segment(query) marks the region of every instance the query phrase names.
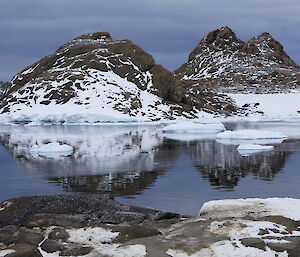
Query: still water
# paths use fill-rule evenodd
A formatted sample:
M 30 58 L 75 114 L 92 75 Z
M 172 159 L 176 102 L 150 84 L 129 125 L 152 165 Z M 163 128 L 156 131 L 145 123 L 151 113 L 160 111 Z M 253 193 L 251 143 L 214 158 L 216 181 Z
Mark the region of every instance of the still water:
M 122 203 L 146 206 L 188 215 L 196 215 L 205 201 L 216 199 L 254 197 L 300 197 L 300 123 L 269 122 L 253 123 L 240 122 L 224 124 L 227 128 L 232 130 L 247 128 L 262 130 L 278 131 L 288 135 L 289 139 L 282 142 L 267 142 L 274 145 L 274 150 L 252 154 L 248 156 L 241 156 L 236 149 L 240 142 L 216 140 L 214 136 L 188 135 L 164 135 L 161 131 L 162 125 L 141 126 L 131 125 L 68 126 L 39 126 L 35 127 L 17 126 L 0 126 L 0 201 L 17 196 L 40 194 L 70 192 L 92 193 L 96 194 L 109 193 Z M 74 152 L 71 156 L 52 159 L 41 156 L 35 157 L 31 155 L 29 150 L 32 145 L 56 141 L 74 146 Z

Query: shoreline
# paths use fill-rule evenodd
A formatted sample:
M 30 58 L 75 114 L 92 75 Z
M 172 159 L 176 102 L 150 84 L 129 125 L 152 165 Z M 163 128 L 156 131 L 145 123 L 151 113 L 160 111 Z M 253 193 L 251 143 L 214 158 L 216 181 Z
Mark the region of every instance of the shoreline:
M 48 257 L 63 256 L 153 256 L 229 256 L 248 256 L 295 256 L 299 252 L 300 234 L 298 227 L 300 223 L 300 199 L 276 198 L 262 199 L 256 198 L 225 200 L 209 201 L 203 205 L 198 216 L 192 217 L 183 217 L 178 214 L 143 207 L 123 205 L 106 195 L 78 194 L 58 194 L 22 197 L 10 199 L 0 203 L 0 256 L 14 257 L 19 256 L 44 256 Z

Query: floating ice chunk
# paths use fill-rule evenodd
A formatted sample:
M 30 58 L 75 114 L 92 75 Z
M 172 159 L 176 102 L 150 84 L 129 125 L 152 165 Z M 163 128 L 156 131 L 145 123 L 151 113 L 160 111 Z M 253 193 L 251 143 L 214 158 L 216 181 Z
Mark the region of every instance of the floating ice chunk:
M 185 122 L 179 122 L 181 123 L 172 124 L 165 127 L 161 130 L 165 133 L 201 133 L 205 134 L 214 133 L 218 133 L 226 130 L 222 123 L 211 123 L 203 124 L 205 123 Z
M 53 158 L 58 158 L 62 156 L 68 156 L 72 154 L 73 152 L 73 147 L 69 145 L 65 144 L 60 144 L 57 142 L 53 142 L 55 143 L 50 143 L 42 145 L 35 145 L 30 148 L 30 150 L 31 154 L 35 157 L 39 156 L 43 156 Z
M 189 142 L 187 141 L 194 141 L 208 139 L 215 139 L 216 134 L 211 134 L 207 133 L 205 134 L 201 134 L 183 133 L 165 133 L 164 136 L 165 138 L 173 140 Z
M 229 131 L 225 131 L 221 133 L 220 133 L 215 137 L 218 139 L 232 139 L 247 140 L 266 139 L 285 139 L 289 138 L 287 136 L 280 133 L 279 132 L 265 131 L 250 129 L 244 129 L 246 130 Z
M 251 154 L 257 153 L 263 151 L 268 151 L 273 149 L 275 147 L 271 146 L 267 146 L 255 144 L 241 144 L 237 149 L 239 153 L 243 156 L 249 156 Z
M 285 138 L 283 139 L 251 139 L 251 143 L 256 144 L 281 144 L 285 139 Z M 227 145 L 238 145 L 245 144 L 245 139 L 221 139 L 217 138 L 216 141 L 219 143 Z
M 51 143 L 45 144 L 41 146 L 37 145 L 32 146 L 30 150 L 30 151 L 35 152 L 33 151 L 44 152 L 66 152 L 73 151 L 73 147 L 69 145 L 65 144 L 60 144 L 57 142 L 53 143 Z
M 236 149 L 239 150 L 270 150 L 274 148 L 273 146 L 266 146 L 254 144 L 242 144 Z

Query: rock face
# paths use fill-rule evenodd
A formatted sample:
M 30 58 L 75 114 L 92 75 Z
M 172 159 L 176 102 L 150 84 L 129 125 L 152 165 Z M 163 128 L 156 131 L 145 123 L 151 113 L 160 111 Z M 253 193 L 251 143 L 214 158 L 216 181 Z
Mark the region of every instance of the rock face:
M 0 99 L 3 93 L 4 95 L 4 93 L 11 85 L 12 84 L 8 82 L 4 82 L 0 81 Z
M 217 91 L 234 92 L 238 91 L 245 92 L 245 91 L 258 93 L 262 92 L 277 91 L 294 88 L 300 86 L 300 68 L 284 51 L 283 46 L 268 33 L 264 33 L 245 42 L 237 38 L 234 32 L 229 27 L 225 27 L 210 32 L 196 47 L 191 53 L 187 63 L 183 64 L 175 73 L 184 83 L 192 87 L 201 88 L 209 88 Z
M 200 95 L 193 97 L 187 95 L 185 89 L 172 74 L 160 65 L 155 64 L 153 57 L 128 40 L 113 40 L 107 32 L 99 32 L 78 37 L 62 46 L 53 54 L 49 55 L 17 74 L 12 81 L 12 86 L 5 95 L 2 102 L 0 112 L 12 115 L 13 119 L 29 121 L 38 119 L 47 121 L 90 121 L 92 116 L 92 121 L 121 120 L 131 118 L 153 120 L 164 118 L 169 119 L 180 116 L 191 118 L 196 117 L 199 109 L 214 111 L 225 110 L 230 106 L 230 110 L 234 109 L 229 100 L 224 98 L 224 105 L 216 105 L 222 97 L 217 97 L 212 94 Z

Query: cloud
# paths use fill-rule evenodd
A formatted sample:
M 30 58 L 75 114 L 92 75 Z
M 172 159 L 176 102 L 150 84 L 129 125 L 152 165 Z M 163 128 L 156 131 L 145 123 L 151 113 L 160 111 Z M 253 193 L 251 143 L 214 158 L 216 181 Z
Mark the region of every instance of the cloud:
M 288 0 L 284 1 L 274 0 L 253 0 L 249 1 L 243 0 L 203 0 L 199 1 L 191 0 L 146 0 L 142 1 L 138 0 L 76 0 L 1 0 L 0 19 L 0 80 L 9 80 L 14 74 L 20 70 L 20 64 L 26 66 L 35 60 L 53 52 L 62 44 L 81 34 L 98 31 L 109 31 L 115 39 L 129 39 L 156 57 L 156 61 L 172 70 L 179 67 L 200 40 L 210 31 L 225 25 L 230 26 L 242 40 L 246 40 L 265 31 L 269 32 L 284 45 L 288 53 L 296 62 L 300 63 L 300 57 L 297 44 L 300 40 L 300 34 L 298 33 L 300 4 L 299 0 Z M 5 65 L 9 62 L 9 68 Z

